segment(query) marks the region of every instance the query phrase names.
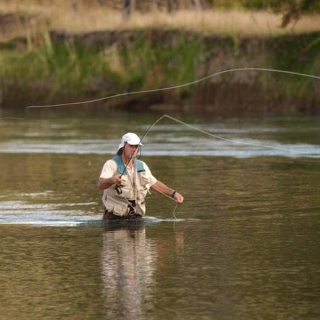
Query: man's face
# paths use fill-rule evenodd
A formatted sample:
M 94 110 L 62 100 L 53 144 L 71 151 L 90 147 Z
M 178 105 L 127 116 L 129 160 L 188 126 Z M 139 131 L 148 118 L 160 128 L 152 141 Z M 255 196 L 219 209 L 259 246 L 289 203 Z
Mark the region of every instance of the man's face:
M 131 145 L 127 143 L 126 143 L 124 148 L 125 156 L 128 158 L 133 158 L 138 150 L 137 150 L 139 146 L 137 145 Z

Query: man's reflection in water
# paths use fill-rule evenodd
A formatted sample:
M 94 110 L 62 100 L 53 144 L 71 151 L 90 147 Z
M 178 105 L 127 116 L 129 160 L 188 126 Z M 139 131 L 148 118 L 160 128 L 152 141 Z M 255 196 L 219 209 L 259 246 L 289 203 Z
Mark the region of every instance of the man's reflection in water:
M 144 319 L 143 308 L 142 304 L 149 300 L 151 293 L 156 256 L 156 251 L 152 246 L 152 241 L 146 238 L 146 231 L 143 223 L 139 222 L 136 224 L 119 226 L 106 225 L 103 237 L 102 268 L 103 286 L 104 294 L 106 301 L 106 312 L 108 316 L 115 318 L 120 316 L 126 319 Z

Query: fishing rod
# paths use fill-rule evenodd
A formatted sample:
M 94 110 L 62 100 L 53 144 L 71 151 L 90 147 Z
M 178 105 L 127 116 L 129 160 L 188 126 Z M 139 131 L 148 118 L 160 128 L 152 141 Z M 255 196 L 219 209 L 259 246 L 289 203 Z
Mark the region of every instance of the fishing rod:
M 120 175 L 120 179 L 126 171 L 129 164 L 131 160 L 135 158 L 139 149 L 139 146 L 134 152 L 129 158 L 129 159 L 126 164 L 123 170 Z M 139 144 L 142 143 L 142 142 L 145 137 L 154 126 L 162 119 L 167 115 L 164 115 L 161 117 L 154 123 L 148 128 L 142 137 L 139 142 Z M 122 193 L 121 186 L 117 185 L 116 188 L 117 193 L 120 194 Z
M 171 118 L 171 117 L 165 114 L 158 119 L 152 124 L 149 127 L 145 132 L 139 142 L 139 144 L 142 143 L 143 140 L 155 125 L 159 122 L 166 117 Z M 138 152 L 139 148 L 140 147 L 138 147 L 131 156 L 127 162 L 120 176 L 120 179 L 122 176 L 126 171 L 129 164 L 131 160 L 135 158 Z M 115 188 L 116 191 L 118 195 L 122 194 L 122 192 L 121 185 L 117 185 Z M 171 197 L 173 196 L 168 196 L 168 195 L 155 188 L 154 188 L 155 190 L 165 196 L 171 200 L 176 201 Z M 174 213 L 177 207 L 177 204 L 173 211 L 173 214 L 176 219 Z
M 127 162 L 120 176 L 120 179 L 126 171 L 129 164 L 133 157 L 134 158 L 135 158 L 137 153 L 139 149 L 138 147 L 133 154 L 131 156 Z M 145 137 L 149 132 L 160 120 L 164 118 L 165 114 L 164 116 L 160 117 L 156 122 L 151 125 L 141 138 L 139 143 L 143 143 L 142 142 Z M 119 196 L 122 192 L 121 185 L 117 185 L 115 188 L 115 189 Z
M 225 138 L 211 133 L 194 126 L 167 114 L 164 114 L 153 123 L 149 127 L 144 133 L 139 142 L 140 144 L 154 127 L 156 125 L 163 119 L 167 118 L 178 123 L 186 126 L 191 129 L 198 131 L 204 134 L 214 138 L 230 142 L 240 144 L 266 148 L 275 149 L 292 153 L 299 154 L 311 154 L 306 152 L 301 152 L 290 149 L 279 147 L 262 144 L 250 143 L 243 142 Z M 135 158 L 139 149 L 138 147 L 131 156 L 121 174 L 121 177 L 126 170 L 129 163 L 132 158 Z M 172 197 L 167 195 L 159 190 L 153 188 L 158 192 L 170 199 L 174 201 Z M 121 186 L 116 186 L 116 191 L 120 194 L 122 193 Z M 178 205 L 176 205 L 172 213 L 176 220 L 175 212 Z
M 127 170 L 127 168 L 131 160 L 133 159 L 133 162 L 138 150 L 138 147 L 133 154 L 131 154 L 123 170 L 120 175 L 120 180 L 124 174 Z M 122 194 L 122 190 L 121 185 L 116 185 L 115 189 L 118 195 Z M 140 141 L 141 143 L 141 140 Z M 122 161 L 122 158 L 121 159 Z

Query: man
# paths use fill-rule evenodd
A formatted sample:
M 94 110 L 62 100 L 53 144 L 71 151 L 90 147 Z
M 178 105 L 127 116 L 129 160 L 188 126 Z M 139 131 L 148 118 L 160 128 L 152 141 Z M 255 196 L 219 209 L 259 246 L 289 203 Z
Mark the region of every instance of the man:
M 145 199 L 150 187 L 161 193 L 171 197 L 179 204 L 183 203 L 184 199 L 182 195 L 155 178 L 152 174 L 146 163 L 140 160 L 136 159 L 137 152 L 142 144 L 139 137 L 134 133 L 126 133 L 122 138 L 116 156 L 112 159 L 107 160 L 102 169 L 98 182 L 98 188 L 104 190 L 102 200 L 105 207 L 104 219 L 129 219 L 142 218 L 146 213 Z

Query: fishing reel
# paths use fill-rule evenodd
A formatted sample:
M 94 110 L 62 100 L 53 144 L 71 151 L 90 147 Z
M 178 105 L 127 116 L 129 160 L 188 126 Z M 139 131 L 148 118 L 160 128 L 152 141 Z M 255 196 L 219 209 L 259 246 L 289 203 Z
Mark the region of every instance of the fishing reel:
M 118 195 L 122 194 L 122 190 L 121 185 L 117 185 L 115 188 L 116 191 Z

